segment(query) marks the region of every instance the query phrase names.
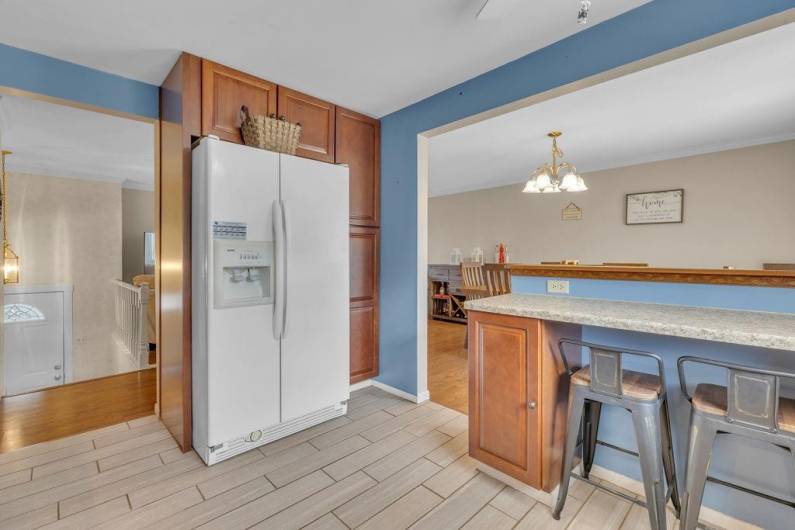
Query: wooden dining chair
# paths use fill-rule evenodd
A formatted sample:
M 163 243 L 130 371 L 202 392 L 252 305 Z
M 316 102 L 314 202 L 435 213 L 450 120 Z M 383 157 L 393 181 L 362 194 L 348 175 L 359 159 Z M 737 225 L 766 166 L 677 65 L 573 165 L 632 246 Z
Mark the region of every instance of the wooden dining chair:
M 462 262 L 460 266 L 462 282 L 461 290 L 467 300 L 474 300 L 490 296 L 485 280 L 483 271 L 484 266 L 477 262 Z M 465 348 L 468 347 L 468 332 L 465 336 Z
M 510 271 L 505 264 L 485 264 L 484 269 L 486 282 L 486 286 L 490 296 L 496 296 L 511 293 L 511 280 Z

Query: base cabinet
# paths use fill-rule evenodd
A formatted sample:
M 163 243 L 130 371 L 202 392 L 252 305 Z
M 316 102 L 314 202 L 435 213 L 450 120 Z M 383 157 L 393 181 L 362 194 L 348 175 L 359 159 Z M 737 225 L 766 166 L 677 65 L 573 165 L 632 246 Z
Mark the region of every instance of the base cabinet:
M 511 316 L 470 311 L 468 316 L 469 352 L 469 454 L 474 458 L 536 489 L 552 492 L 559 482 L 560 466 L 566 424 L 568 383 L 562 361 L 557 351 L 557 342 L 561 337 L 580 338 L 579 326 Z M 579 359 L 571 359 L 576 366 Z

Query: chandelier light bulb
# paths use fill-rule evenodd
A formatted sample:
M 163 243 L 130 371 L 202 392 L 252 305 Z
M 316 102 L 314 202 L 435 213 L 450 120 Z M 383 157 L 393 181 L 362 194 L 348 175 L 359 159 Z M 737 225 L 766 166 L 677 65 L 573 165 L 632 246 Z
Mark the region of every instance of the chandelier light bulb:
M 560 189 L 567 191 L 575 191 L 578 185 L 578 176 L 572 172 L 568 172 L 563 178 L 560 184 Z
M 523 190 L 524 193 L 539 193 L 540 190 L 538 189 L 536 179 L 537 178 L 533 177 L 528 180 Z
M 545 171 L 538 176 L 536 180 L 536 184 L 539 189 L 544 190 L 551 187 L 551 180 L 549 175 Z

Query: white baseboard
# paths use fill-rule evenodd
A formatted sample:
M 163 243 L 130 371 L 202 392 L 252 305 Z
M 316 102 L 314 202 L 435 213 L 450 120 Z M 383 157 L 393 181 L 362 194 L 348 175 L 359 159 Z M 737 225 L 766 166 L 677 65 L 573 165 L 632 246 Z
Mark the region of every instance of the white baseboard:
M 429 393 L 427 390 L 417 395 L 412 394 L 373 379 L 368 379 L 354 384 L 349 387 L 351 392 L 372 386 L 402 398 L 416 403 L 420 403 L 429 400 Z
M 554 504 L 557 498 L 559 487 L 557 487 L 550 493 L 536 489 L 486 464 L 482 462 L 478 461 L 478 470 L 507 485 L 529 496 L 539 502 L 551 508 Z
M 761 530 L 761 527 L 749 523 L 735 518 L 718 511 L 702 505 L 700 512 L 700 521 L 709 525 L 740 530 Z M 645 498 L 645 492 L 642 482 L 627 476 L 597 465 L 593 465 L 590 474 L 591 476 L 619 486 Z
M 350 392 L 352 392 L 365 388 L 372 386 L 372 379 L 366 379 L 368 380 L 361 381 L 350 385 Z

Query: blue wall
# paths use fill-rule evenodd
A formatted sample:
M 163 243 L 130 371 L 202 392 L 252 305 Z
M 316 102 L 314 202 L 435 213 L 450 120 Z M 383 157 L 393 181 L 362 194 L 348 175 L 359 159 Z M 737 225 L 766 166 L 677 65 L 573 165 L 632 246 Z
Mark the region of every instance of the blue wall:
M 683 486 L 690 407 L 680 390 L 676 362 L 681 355 L 693 355 L 791 371 L 795 365 L 795 352 L 784 351 L 584 326 L 583 340 L 606 345 L 656 352 L 664 359 L 671 413 L 676 461 L 680 485 Z M 752 310 L 768 310 L 795 313 L 795 289 L 683 284 L 575 279 L 559 278 L 570 282 L 570 295 L 600 299 L 679 304 L 702 307 L 717 307 Z M 756 490 L 768 492 L 783 498 L 795 498 L 795 472 L 789 452 L 780 448 L 734 437 L 719 438 L 714 451 L 709 474 Z M 791 509 L 708 483 L 704 501 L 705 506 L 765 528 L 791 528 Z M 635 440 L 629 413 L 622 409 L 607 407 L 603 411 L 599 432 L 600 439 L 621 447 L 636 449 Z M 640 470 L 637 459 L 606 447 L 598 447 L 595 464 L 640 481 Z M 514 292 L 546 295 L 546 278 L 514 276 L 511 281 Z M 692 366 L 686 372 L 689 383 L 708 382 L 726 385 L 726 374 L 719 370 Z M 625 364 L 626 368 L 654 373 L 655 365 L 627 357 Z M 787 393 L 795 390 L 791 387 L 784 388 Z
M 0 43 L 0 86 L 13 88 L 109 109 L 138 115 L 150 118 L 158 118 L 159 114 L 158 87 L 119 76 L 10 46 Z
M 380 381 L 413 394 L 417 393 L 417 353 L 416 349 L 417 295 L 417 134 L 474 114 L 602 72 L 790 8 L 795 8 L 795 0 L 656 0 L 442 92 L 382 118 L 381 218 L 381 298 L 384 302 L 380 310 Z

